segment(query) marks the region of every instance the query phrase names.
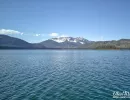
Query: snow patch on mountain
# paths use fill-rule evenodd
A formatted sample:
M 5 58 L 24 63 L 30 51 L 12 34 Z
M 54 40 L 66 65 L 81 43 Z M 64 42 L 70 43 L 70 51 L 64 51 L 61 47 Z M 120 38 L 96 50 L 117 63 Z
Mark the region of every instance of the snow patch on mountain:
M 86 44 L 84 42 L 80 42 L 82 44 Z
M 59 37 L 58 38 L 54 38 L 50 39 L 52 40 L 59 43 L 68 42 L 72 42 L 76 43 L 85 44 L 88 40 L 85 39 L 81 37 L 75 37 L 77 38 L 69 37 Z

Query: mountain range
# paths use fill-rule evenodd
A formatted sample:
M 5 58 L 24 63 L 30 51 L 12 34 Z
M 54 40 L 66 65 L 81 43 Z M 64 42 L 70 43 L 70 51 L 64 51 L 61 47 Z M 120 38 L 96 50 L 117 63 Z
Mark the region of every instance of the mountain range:
M 43 44 L 46 48 L 78 48 L 80 46 L 89 42 L 88 40 L 83 38 L 77 37 L 78 38 L 68 37 L 61 37 L 57 38 L 52 38 L 42 42 L 39 44 Z
M 61 37 L 53 38 L 43 41 L 39 43 L 29 43 L 21 39 L 15 38 L 16 37 L 11 37 L 7 35 L 0 35 L 0 49 L 130 49 L 130 39 L 124 39 L 108 41 L 91 41 L 84 38 L 79 37 L 73 38 L 75 37 Z

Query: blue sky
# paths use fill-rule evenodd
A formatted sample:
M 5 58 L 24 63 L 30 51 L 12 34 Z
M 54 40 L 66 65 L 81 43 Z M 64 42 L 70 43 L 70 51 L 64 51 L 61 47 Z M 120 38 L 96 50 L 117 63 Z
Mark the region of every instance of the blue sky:
M 116 40 L 123 38 L 130 38 L 130 0 L 0 0 L 0 34 L 5 34 L 23 39 L 29 42 L 39 42 L 53 37 L 62 36 L 84 37 L 84 38 L 97 41 L 98 40 L 111 40 L 115 39 Z

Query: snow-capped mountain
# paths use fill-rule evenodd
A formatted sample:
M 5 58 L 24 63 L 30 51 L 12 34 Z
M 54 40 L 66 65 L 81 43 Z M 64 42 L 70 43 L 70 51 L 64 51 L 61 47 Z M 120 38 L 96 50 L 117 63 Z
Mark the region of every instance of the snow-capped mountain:
M 77 38 L 69 37 L 60 37 L 56 38 L 49 39 L 59 43 L 67 42 L 71 42 L 75 43 L 86 44 L 84 43 L 88 42 L 88 40 L 81 37 L 75 37 Z
M 80 37 L 75 37 L 77 38 L 71 37 L 58 37 L 56 38 L 52 38 L 45 41 L 41 42 L 41 44 L 48 48 L 76 48 L 80 46 L 89 42 L 88 40 Z

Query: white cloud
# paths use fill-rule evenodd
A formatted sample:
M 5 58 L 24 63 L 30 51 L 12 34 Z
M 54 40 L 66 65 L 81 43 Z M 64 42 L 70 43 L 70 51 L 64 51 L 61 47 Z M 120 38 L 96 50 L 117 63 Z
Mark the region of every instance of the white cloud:
M 61 35 L 58 33 L 52 33 L 50 34 L 49 35 L 49 36 L 54 37 L 68 37 L 68 35 L 61 34 Z
M 15 30 L 7 29 L 0 29 L 0 34 L 19 34 L 23 35 L 23 33 Z
M 23 35 L 23 33 L 20 34 Z
M 37 36 L 37 37 L 41 35 L 42 34 L 35 34 L 32 36 Z
M 61 37 L 68 37 L 68 35 L 66 35 L 62 34 L 62 35 L 59 36 Z
M 54 37 L 58 37 L 60 35 L 57 33 L 52 33 L 50 34 L 49 35 L 49 36 Z

